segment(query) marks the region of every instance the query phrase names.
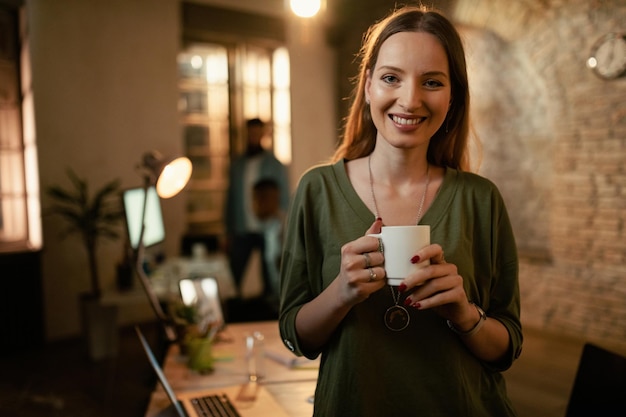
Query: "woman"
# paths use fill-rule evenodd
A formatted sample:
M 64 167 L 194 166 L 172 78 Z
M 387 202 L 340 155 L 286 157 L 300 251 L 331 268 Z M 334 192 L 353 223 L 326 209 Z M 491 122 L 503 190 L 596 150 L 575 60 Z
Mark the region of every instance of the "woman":
M 469 93 L 463 45 L 455 28 L 440 13 L 417 7 L 404 7 L 370 28 L 362 46 L 360 70 L 342 143 L 330 164 L 313 168 L 302 177 L 288 216 L 281 274 L 281 302 L 280 329 L 285 345 L 297 354 L 312 358 L 322 355 L 315 400 L 314 416 L 515 416 L 500 370 L 508 369 L 521 351 L 522 340 L 516 247 L 507 212 L 497 188 L 490 181 L 468 172 Z M 416 251 L 410 262 L 429 260 L 431 265 L 407 276 L 398 288 L 387 285 L 379 240 L 366 234 L 379 233 L 382 225 L 408 225 L 417 223 L 431 225 L 431 245 Z M 386 310 L 395 305 L 406 308 L 410 324 L 404 329 L 390 328 L 384 319 Z

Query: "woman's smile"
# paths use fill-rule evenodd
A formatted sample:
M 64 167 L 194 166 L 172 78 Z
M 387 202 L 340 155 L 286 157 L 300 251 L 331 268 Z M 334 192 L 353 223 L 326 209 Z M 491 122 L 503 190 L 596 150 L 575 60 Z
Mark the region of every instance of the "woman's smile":
M 393 122 L 399 125 L 407 125 L 414 126 L 418 124 L 424 120 L 426 118 L 408 118 L 400 116 L 394 115 L 390 115 L 389 117 L 391 118 Z

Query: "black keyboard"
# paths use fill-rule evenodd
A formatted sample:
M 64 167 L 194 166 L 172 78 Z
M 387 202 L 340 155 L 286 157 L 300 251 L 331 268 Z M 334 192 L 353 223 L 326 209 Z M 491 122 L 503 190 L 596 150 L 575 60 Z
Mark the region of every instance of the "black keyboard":
M 226 394 L 217 394 L 213 395 L 209 395 L 202 397 L 192 399 L 191 403 L 199 416 L 216 417 L 241 417 L 230 401 Z

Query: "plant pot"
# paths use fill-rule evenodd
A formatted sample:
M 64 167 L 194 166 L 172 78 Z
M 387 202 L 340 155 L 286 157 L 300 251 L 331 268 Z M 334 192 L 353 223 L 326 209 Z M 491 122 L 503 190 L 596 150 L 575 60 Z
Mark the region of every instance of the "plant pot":
M 117 318 L 118 310 L 116 305 L 103 305 L 98 297 L 91 294 L 81 294 L 79 298 L 81 319 L 81 328 L 83 337 L 86 343 L 87 351 L 90 358 L 95 361 L 116 356 L 119 348 L 119 338 L 117 324 Z
M 212 341 L 205 337 L 194 337 L 189 340 L 188 345 L 188 367 L 193 370 L 203 374 L 206 373 L 210 373 L 213 369 L 213 364 L 214 360 L 212 350 Z

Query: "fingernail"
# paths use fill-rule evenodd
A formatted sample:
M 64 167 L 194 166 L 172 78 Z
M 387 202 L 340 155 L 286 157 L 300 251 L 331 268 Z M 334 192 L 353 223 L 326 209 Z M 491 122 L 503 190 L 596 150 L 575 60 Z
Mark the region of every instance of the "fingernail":
M 413 307 L 417 309 L 420 309 L 421 308 L 421 304 L 418 302 L 414 304 Z
M 406 306 L 410 306 L 412 302 L 410 298 L 407 298 L 405 299 L 403 304 Z
M 407 286 L 403 283 L 399 285 L 398 290 L 399 293 L 403 293 L 407 288 Z
M 415 264 L 419 262 L 420 261 L 420 257 L 417 255 L 416 255 L 412 257 L 410 261 L 411 261 L 411 263 Z
M 377 217 L 376 220 L 378 221 L 382 221 L 382 218 L 381 217 Z

